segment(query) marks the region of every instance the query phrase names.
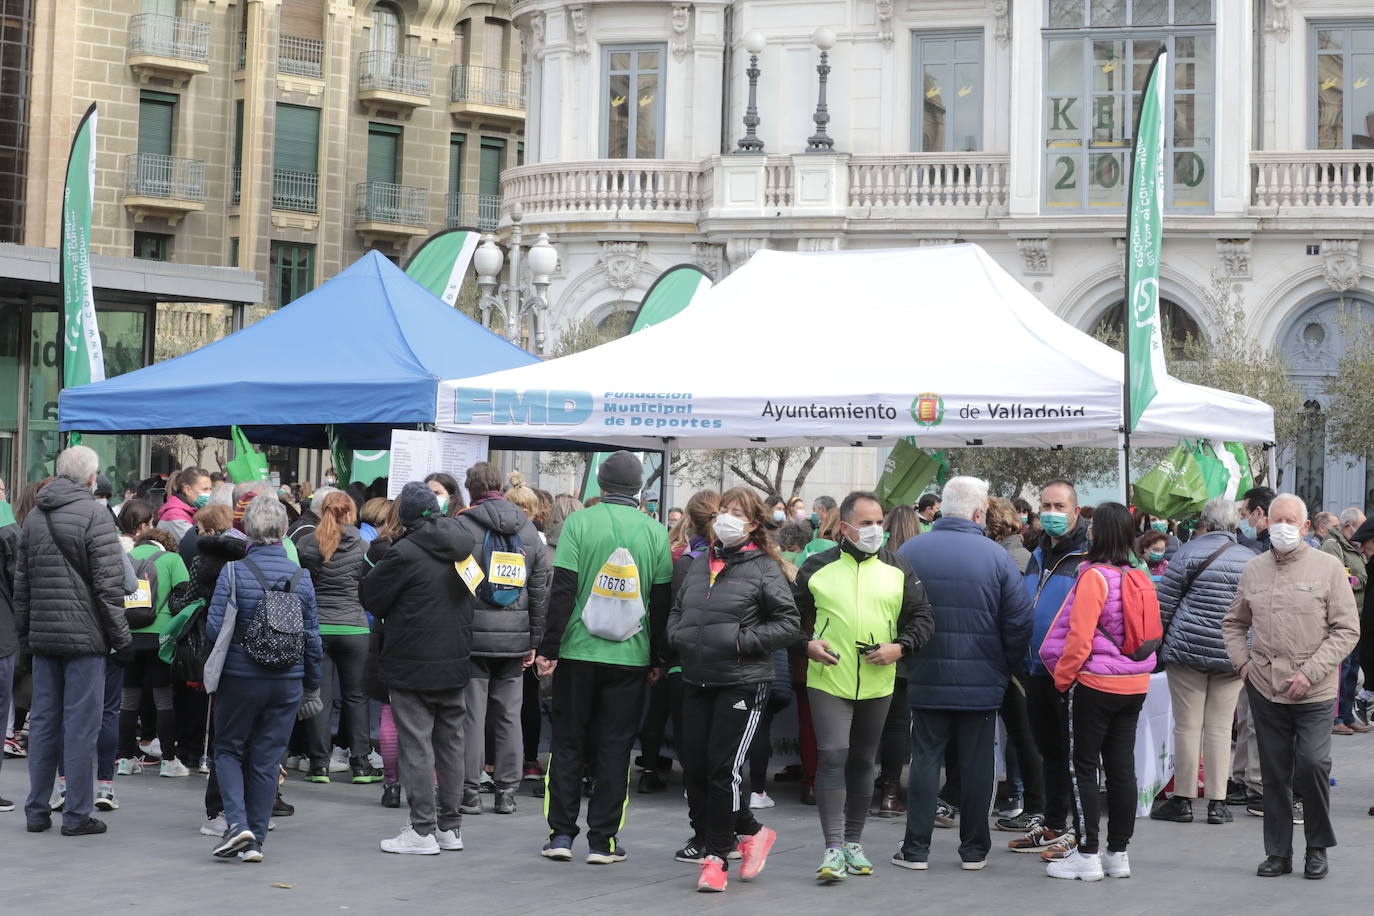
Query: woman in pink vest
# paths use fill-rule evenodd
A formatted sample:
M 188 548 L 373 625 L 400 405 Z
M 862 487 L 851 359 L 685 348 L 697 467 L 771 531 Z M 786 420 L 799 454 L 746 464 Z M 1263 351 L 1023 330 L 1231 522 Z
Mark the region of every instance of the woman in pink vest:
M 1121 647 L 1126 641 L 1123 582 L 1132 569 L 1133 527 L 1129 511 L 1117 502 L 1099 504 L 1092 518 L 1092 539 L 1085 565 L 1080 569 L 1076 585 L 1053 621 L 1040 650 L 1042 660 L 1066 699 L 1070 731 L 1072 794 L 1078 845 L 1066 858 L 1050 862 L 1046 872 L 1052 877 L 1090 881 L 1131 876 L 1126 848 L 1133 833 L 1137 788 L 1133 754 L 1136 728 L 1155 662 L 1153 653 L 1140 662 L 1130 659 Z M 1108 801 L 1107 850 L 1099 854 L 1098 760 L 1105 770 Z

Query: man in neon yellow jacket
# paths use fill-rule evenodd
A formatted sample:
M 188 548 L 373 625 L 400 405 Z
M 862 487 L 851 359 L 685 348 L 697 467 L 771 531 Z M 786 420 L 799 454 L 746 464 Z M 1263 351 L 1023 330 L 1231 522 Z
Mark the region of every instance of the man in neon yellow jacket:
M 923 586 L 904 560 L 884 546 L 883 509 L 874 493 L 858 491 L 848 495 L 840 506 L 839 544 L 806 560 L 793 585 L 809 661 L 806 680 L 819 756 L 815 793 L 827 849 L 816 879 L 828 884 L 852 875 L 870 875 L 873 869 L 859 844 L 873 793 L 874 761 L 895 686 L 895 662 L 916 652 L 929 640 L 934 628 L 934 617 Z

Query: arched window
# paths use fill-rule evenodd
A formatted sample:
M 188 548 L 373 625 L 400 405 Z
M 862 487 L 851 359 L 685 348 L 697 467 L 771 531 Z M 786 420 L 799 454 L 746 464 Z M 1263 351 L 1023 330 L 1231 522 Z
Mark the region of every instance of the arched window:
M 1170 360 L 1181 358 L 1185 344 L 1190 337 L 1197 338 L 1201 336 L 1201 328 L 1188 312 L 1172 301 L 1162 298 L 1159 302 L 1162 327 L 1168 349 L 1165 357 Z M 1123 334 L 1123 302 L 1117 302 L 1105 310 L 1093 325 L 1090 333 L 1097 338 L 1111 341 L 1116 346 L 1121 346 Z
M 400 17 L 395 7 L 385 3 L 379 3 L 374 6 L 372 13 L 372 27 L 370 39 L 370 50 L 396 53 L 400 51 Z

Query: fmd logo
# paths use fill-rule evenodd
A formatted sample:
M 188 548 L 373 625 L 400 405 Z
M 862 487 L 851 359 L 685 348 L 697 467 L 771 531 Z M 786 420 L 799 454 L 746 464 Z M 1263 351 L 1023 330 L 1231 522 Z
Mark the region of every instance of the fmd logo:
M 534 389 L 525 390 L 503 389 L 482 389 L 462 387 L 456 390 L 454 417 L 457 424 L 488 422 L 495 425 L 517 424 L 538 425 L 576 425 L 587 421 L 593 413 L 592 395 L 586 391 Z

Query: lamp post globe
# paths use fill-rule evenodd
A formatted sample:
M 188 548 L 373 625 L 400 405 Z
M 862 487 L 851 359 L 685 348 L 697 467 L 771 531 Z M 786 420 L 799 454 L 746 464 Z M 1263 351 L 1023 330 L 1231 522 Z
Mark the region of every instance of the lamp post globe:
M 535 282 L 546 282 L 557 266 L 557 253 L 555 249 L 549 242 L 547 234 L 540 232 L 535 244 L 528 250 L 529 267 Z
M 504 263 L 504 257 L 492 234 L 487 234 L 483 242 L 474 253 L 473 260 L 474 266 L 479 277 L 494 278 L 498 276 Z
M 823 51 L 828 51 L 833 48 L 836 43 L 837 38 L 833 30 L 825 26 L 821 26 L 816 29 L 813 34 L 812 39 L 814 46 Z
M 765 36 L 759 30 L 751 30 L 743 36 L 743 45 L 746 51 L 752 55 L 757 55 L 763 52 L 766 46 L 767 41 Z

